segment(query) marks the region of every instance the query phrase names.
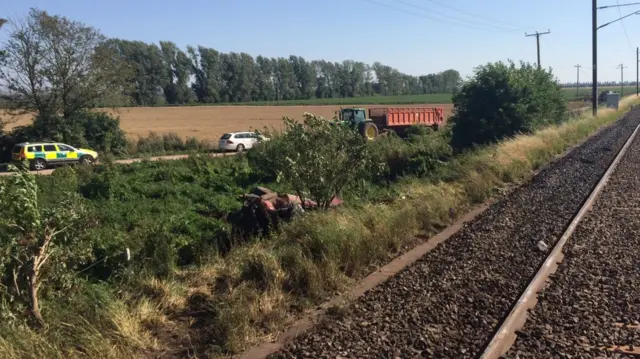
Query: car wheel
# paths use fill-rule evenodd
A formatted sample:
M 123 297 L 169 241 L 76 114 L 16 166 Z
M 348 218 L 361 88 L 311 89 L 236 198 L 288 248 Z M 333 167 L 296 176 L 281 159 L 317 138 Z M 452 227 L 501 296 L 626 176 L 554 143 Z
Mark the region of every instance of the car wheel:
M 239 144 L 236 149 L 237 152 L 243 152 L 245 150 L 245 146 L 243 144 Z
M 90 155 L 85 155 L 80 158 L 80 163 L 84 165 L 91 165 L 94 161 L 93 157 L 89 156 Z
M 39 171 L 43 170 L 47 168 L 47 164 L 45 160 L 40 158 L 34 159 L 32 166 L 34 170 Z

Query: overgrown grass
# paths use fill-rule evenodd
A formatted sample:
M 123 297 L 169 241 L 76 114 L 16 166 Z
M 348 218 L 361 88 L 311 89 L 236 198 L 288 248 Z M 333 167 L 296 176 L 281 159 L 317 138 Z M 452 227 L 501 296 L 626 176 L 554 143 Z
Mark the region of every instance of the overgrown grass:
M 136 140 L 130 139 L 127 140 L 127 151 L 125 155 L 120 157 L 134 157 L 144 155 L 160 155 L 184 153 L 193 151 L 204 152 L 210 152 L 217 149 L 217 145 L 213 141 L 201 140 L 195 137 L 189 137 L 185 139 L 172 132 L 161 134 L 151 131 L 147 136 L 139 136 Z
M 415 243 L 417 234 L 431 235 L 451 223 L 458 215 L 507 187 L 527 180 L 537 168 L 605 125 L 613 122 L 637 99 L 623 100 L 620 111 L 602 110 L 597 118 L 584 117 L 538 131 L 534 135 L 520 136 L 455 157 L 442 144 L 441 134 L 419 134 L 405 142 L 392 137 L 376 143 L 375 154 L 397 169 L 397 180 L 393 185 L 369 183 L 355 184 L 345 194 L 349 204 L 334 211 L 310 213 L 285 226 L 270 238 L 233 246 L 227 253 L 218 250 L 226 232 L 225 224 L 216 218 L 216 212 L 227 212 L 238 206 L 235 196 L 268 179 L 255 177 L 243 160 L 193 158 L 186 161 L 149 162 L 88 172 L 64 170 L 49 178 L 40 179 L 44 200 L 56 201 L 55 192 L 78 189 L 93 203 L 101 225 L 92 233 L 98 244 L 102 243 L 94 266 L 82 271 L 96 277 L 111 275 L 107 281 L 84 282 L 63 301 L 43 301 L 45 319 L 51 326 L 42 332 L 0 323 L 0 353 L 6 358 L 35 358 L 214 357 L 240 352 L 250 345 L 270 338 L 303 311 L 352 286 L 355 282 Z M 132 250 L 133 263 L 117 265 L 124 247 Z M 183 245 L 188 238 L 193 244 L 185 251 Z M 275 189 L 286 190 L 286 184 L 275 184 Z

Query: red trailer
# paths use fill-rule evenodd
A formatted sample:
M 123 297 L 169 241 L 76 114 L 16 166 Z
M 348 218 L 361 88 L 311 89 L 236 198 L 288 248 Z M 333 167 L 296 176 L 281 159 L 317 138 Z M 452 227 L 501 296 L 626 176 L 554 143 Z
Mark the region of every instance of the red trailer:
M 423 125 L 438 128 L 444 121 L 444 108 L 428 108 L 424 107 L 412 108 L 397 108 L 377 108 L 369 109 L 369 117 L 379 130 L 386 129 L 401 130 L 407 127 L 415 125 Z
M 366 109 L 362 108 L 341 108 L 337 113 L 338 121 L 349 124 L 356 129 L 365 137 L 370 140 L 375 139 L 380 132 L 387 131 L 392 131 L 401 134 L 410 126 L 419 125 L 429 126 L 437 130 L 444 120 L 444 109 L 435 107 L 431 108 L 426 107 L 400 108 L 392 107 L 394 108 L 374 108 L 369 110 L 369 117 L 366 113 Z

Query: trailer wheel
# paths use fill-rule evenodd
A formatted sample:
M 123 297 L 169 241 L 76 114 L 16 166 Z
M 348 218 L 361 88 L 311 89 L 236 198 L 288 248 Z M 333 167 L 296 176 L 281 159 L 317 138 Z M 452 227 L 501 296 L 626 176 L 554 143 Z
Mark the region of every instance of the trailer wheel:
M 378 135 L 378 129 L 376 125 L 371 122 L 367 122 L 360 125 L 360 133 L 368 140 L 374 140 Z

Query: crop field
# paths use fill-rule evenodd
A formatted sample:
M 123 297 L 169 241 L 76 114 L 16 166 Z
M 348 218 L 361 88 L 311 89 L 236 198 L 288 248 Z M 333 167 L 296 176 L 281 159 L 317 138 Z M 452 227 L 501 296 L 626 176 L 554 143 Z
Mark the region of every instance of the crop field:
M 578 98 L 582 99 L 584 96 L 591 95 L 591 91 L 592 91 L 591 87 L 580 87 L 577 92 L 575 87 L 566 87 L 562 89 L 565 91 L 565 97 L 568 101 L 572 101 Z M 620 86 L 601 86 L 598 91 L 598 93 L 607 90 L 615 91 L 616 92 L 620 92 Z M 636 90 L 636 86 L 625 86 L 623 90 L 624 90 L 624 95 L 628 95 L 635 94 Z
M 122 127 L 130 138 L 149 135 L 150 131 L 160 134 L 169 133 L 175 133 L 182 138 L 193 137 L 203 140 L 217 140 L 224 132 L 268 128 L 274 127 L 279 129 L 282 124 L 282 118 L 286 116 L 299 119 L 304 112 L 308 112 L 328 118 L 333 117 L 335 111 L 339 109 L 338 105 L 314 106 L 302 105 L 298 106 L 195 106 L 173 107 L 137 107 L 121 108 L 108 111 L 120 117 Z M 445 118 L 450 117 L 453 107 L 451 103 L 428 104 L 424 102 L 419 104 L 413 104 L 389 105 L 395 107 L 409 106 L 418 107 L 440 106 L 445 108 Z M 7 129 L 17 126 L 28 124 L 32 117 L 25 115 L 14 119 L 7 127 Z M 569 102 L 569 108 L 572 109 L 590 105 L 581 101 Z M 350 106 L 356 106 L 368 108 L 377 107 L 384 104 L 371 105 L 359 103 Z
M 146 136 L 152 131 L 160 134 L 173 132 L 182 137 L 194 137 L 205 140 L 217 140 L 223 133 L 231 131 L 240 131 L 275 127 L 279 128 L 282 124 L 282 118 L 286 116 L 300 119 L 305 111 L 327 118 L 333 117 L 335 111 L 340 108 L 336 106 L 191 106 L 189 107 L 134 107 L 109 110 L 121 118 L 121 126 L 129 137 Z M 22 116 L 8 126 L 9 128 L 26 124 L 31 120 L 31 116 Z M 445 117 L 451 115 L 452 104 L 437 104 L 436 106 L 445 107 Z M 423 104 L 410 106 L 417 107 L 435 106 Z M 376 107 L 364 105 L 355 105 L 363 107 Z
M 272 101 L 261 101 L 241 103 L 236 103 L 232 105 L 261 106 L 288 106 L 311 105 L 317 106 L 328 105 L 387 105 L 410 104 L 430 104 L 451 103 L 452 93 L 437 93 L 435 94 L 401 95 L 395 96 L 374 96 L 343 98 L 331 98 L 300 100 Z M 218 106 L 224 106 L 223 103 Z

